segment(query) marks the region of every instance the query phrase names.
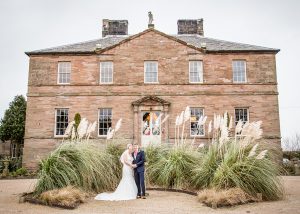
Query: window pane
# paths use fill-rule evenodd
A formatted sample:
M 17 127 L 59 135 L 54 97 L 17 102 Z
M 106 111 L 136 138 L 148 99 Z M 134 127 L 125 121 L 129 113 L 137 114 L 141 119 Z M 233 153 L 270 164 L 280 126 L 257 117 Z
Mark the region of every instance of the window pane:
M 199 128 L 198 126 L 198 122 L 201 116 L 203 116 L 203 112 L 204 112 L 203 108 L 190 108 L 191 112 L 190 124 L 191 134 L 193 136 L 203 136 L 204 134 L 204 127 L 202 124 Z
M 113 62 L 101 62 L 100 65 L 100 83 L 112 83 L 113 81 Z
M 61 84 L 66 84 L 70 83 L 71 66 L 71 62 L 59 62 L 58 65 L 58 83 Z
M 160 135 L 160 127 L 161 119 L 160 112 L 156 111 L 151 113 L 152 115 L 152 134 L 155 135 Z
M 68 121 L 68 109 L 56 109 L 56 127 L 55 134 L 58 135 L 64 135 L 65 130 L 67 127 L 69 122 Z
M 233 72 L 233 81 L 236 82 L 246 82 L 246 62 L 243 60 L 235 60 L 232 62 Z
M 151 132 L 150 127 L 150 112 L 144 112 L 143 115 L 143 132 L 142 130 L 143 135 L 150 135 L 150 130 Z
M 148 61 L 144 63 L 145 69 L 144 67 L 145 71 L 145 78 L 144 76 L 145 83 L 154 83 L 158 82 L 158 63 L 153 61 Z
M 111 126 L 112 128 L 112 109 L 110 108 L 103 108 L 99 110 L 99 135 L 107 135 L 108 130 Z
M 236 108 L 235 111 L 235 124 L 237 124 L 240 119 L 243 123 L 246 123 L 248 120 L 248 108 Z
M 202 65 L 203 67 L 202 61 L 190 61 L 189 64 L 189 72 L 190 82 L 193 83 L 199 83 L 203 82 L 203 69 Z

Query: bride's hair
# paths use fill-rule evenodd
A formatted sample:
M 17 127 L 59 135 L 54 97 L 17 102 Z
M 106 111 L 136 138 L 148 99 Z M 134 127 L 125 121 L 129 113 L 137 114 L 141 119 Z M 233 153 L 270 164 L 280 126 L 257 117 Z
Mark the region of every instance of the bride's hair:
M 131 145 L 132 147 L 132 144 L 130 143 L 129 144 L 128 143 L 126 147 L 128 150 Z

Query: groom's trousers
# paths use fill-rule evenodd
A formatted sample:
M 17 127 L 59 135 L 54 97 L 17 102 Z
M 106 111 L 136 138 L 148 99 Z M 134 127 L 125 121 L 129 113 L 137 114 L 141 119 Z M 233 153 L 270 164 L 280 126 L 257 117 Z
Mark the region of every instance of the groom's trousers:
M 144 175 L 144 170 L 143 172 L 139 172 L 135 171 L 134 176 L 135 174 L 135 180 L 138 190 L 138 196 L 145 196 L 145 190 Z

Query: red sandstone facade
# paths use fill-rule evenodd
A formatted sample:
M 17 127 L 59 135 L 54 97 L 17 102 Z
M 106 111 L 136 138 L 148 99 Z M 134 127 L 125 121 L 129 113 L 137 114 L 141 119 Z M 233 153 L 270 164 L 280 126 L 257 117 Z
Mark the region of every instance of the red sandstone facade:
M 158 112 L 169 115 L 169 119 L 160 126 L 159 143 L 173 142 L 174 136 L 175 117 L 187 106 L 201 108 L 210 121 L 214 113 L 221 114 L 226 111 L 234 117 L 236 108 L 243 108 L 248 109 L 248 120 L 252 121 L 263 120 L 264 137 L 274 143 L 280 143 L 280 131 L 275 56 L 278 50 L 272 49 L 260 50 L 230 51 L 210 51 L 208 47 L 198 47 L 151 28 L 137 35 L 129 36 L 120 42 L 108 47 L 97 49 L 93 52 L 37 52 L 29 52 L 30 60 L 29 71 L 27 112 L 23 162 L 25 166 L 31 169 L 36 167 L 37 160 L 45 156 L 61 142 L 62 137 L 55 135 L 55 110 L 61 108 L 68 109 L 69 121 L 73 120 L 75 113 L 79 113 L 90 121 L 99 121 L 99 108 L 112 108 L 112 127 L 120 117 L 124 120 L 118 135 L 130 142 L 143 143 L 143 112 Z M 189 61 L 201 61 L 203 65 L 203 83 L 189 83 Z M 158 83 L 144 84 L 145 73 L 144 69 L 145 61 L 156 61 L 158 66 Z M 236 84 L 233 80 L 233 71 L 232 64 L 233 60 L 244 60 L 246 64 L 246 82 Z M 100 84 L 100 62 L 113 62 L 113 84 Z M 58 84 L 58 63 L 66 61 L 71 63 L 70 83 L 66 85 Z M 208 137 L 205 127 L 204 134 L 196 137 L 196 142 L 206 142 Z M 99 143 L 106 141 L 104 136 L 98 136 L 98 129 L 92 138 Z M 187 140 L 195 138 L 190 135 L 190 126 L 186 125 Z

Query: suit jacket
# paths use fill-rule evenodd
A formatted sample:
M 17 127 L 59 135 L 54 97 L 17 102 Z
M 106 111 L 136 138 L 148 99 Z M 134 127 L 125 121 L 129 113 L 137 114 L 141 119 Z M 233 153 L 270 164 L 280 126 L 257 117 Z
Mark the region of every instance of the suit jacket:
M 145 160 L 146 162 L 145 158 L 145 154 L 144 151 L 140 150 L 139 150 L 136 157 L 134 157 L 134 153 L 132 154 L 133 158 L 133 164 L 135 164 L 138 166 L 133 170 L 136 172 L 143 172 L 145 171 L 144 164 Z

